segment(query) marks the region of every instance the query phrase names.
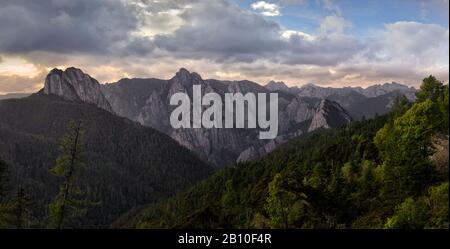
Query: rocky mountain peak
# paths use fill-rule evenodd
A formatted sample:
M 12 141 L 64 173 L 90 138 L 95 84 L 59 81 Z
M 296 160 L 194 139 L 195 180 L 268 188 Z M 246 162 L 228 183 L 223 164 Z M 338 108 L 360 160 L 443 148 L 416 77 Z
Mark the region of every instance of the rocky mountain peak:
M 64 71 L 56 68 L 51 70 L 48 75 L 47 75 L 42 93 L 50 95 L 57 95 L 67 100 L 74 101 L 83 101 L 87 103 L 94 104 L 101 108 L 113 113 L 110 103 L 106 99 L 101 90 L 99 82 L 83 72 L 81 69 L 70 67 Z
M 184 68 L 180 68 L 178 72 L 177 72 L 175 77 L 183 78 L 188 79 L 186 78 L 190 78 L 191 74 L 188 70 Z
M 283 82 L 281 81 L 279 82 L 271 81 L 264 87 L 267 89 L 271 91 L 284 91 L 288 92 L 289 91 L 289 87 Z
M 200 75 L 194 72 L 190 72 L 186 69 L 185 68 L 181 68 L 170 81 L 174 83 L 174 87 L 178 88 L 180 91 L 180 87 L 185 89 L 186 90 L 190 89 L 194 84 L 203 84 L 204 82 Z
M 63 72 L 63 71 L 57 68 L 52 69 L 49 73 L 49 75 L 56 74 L 62 74 Z

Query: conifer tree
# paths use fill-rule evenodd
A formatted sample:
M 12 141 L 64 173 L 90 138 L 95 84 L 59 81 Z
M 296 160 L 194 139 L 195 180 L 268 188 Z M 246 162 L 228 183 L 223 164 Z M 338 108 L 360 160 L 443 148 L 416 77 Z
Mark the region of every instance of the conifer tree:
M 74 186 L 76 180 L 78 171 L 82 165 L 82 156 L 84 148 L 83 143 L 83 138 L 82 121 L 70 122 L 66 133 L 63 137 L 60 144 L 60 154 L 57 159 L 55 167 L 50 170 L 55 175 L 62 178 L 63 180 L 58 193 L 54 200 L 49 204 L 50 222 L 49 227 L 59 229 L 63 228 L 65 223 L 70 219 L 81 216 L 87 211 L 84 209 L 85 203 L 82 199 L 75 199 L 81 195 L 81 191 Z

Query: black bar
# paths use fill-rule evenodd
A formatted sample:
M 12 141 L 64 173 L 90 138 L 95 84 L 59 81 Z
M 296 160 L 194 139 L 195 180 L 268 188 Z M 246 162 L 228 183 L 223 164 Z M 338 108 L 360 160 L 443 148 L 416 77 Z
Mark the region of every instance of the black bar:
M 64 248 L 65 246 L 85 248 L 87 247 L 111 245 L 115 248 L 311 248 L 322 247 L 335 248 L 339 247 L 350 248 L 385 248 L 395 246 L 402 248 L 409 245 L 414 246 L 422 244 L 435 245 L 448 244 L 449 230 L 1 230 L 0 235 L 0 240 L 4 246 L 6 242 L 11 242 L 16 247 L 22 244 L 35 247 L 40 246 Z M 181 237 L 186 238 L 195 238 L 196 243 L 180 243 Z M 209 245 L 205 243 L 205 236 L 212 236 Z M 223 243 L 226 236 L 229 243 Z M 236 240 L 229 240 L 233 235 Z

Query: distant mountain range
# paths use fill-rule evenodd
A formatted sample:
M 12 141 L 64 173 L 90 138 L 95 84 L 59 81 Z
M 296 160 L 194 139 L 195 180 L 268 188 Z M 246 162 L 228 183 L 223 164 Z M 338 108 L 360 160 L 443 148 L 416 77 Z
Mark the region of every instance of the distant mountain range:
M 69 68 L 64 71 L 56 69 L 52 70 L 47 77 L 42 93 L 56 95 L 70 101 L 77 100 L 93 104 L 103 109 L 168 134 L 182 145 L 194 152 L 202 159 L 217 167 L 222 167 L 229 164 L 251 160 L 270 153 L 278 146 L 299 135 L 321 129 L 335 128 L 347 124 L 353 119 L 368 118 L 388 112 L 396 96 L 404 95 L 413 101 L 415 90 L 400 84 L 394 83 L 373 86 L 365 89 L 361 88 L 325 88 L 313 85 L 289 88 L 282 82 L 270 82 L 265 87 L 250 81 L 232 81 L 204 80 L 198 73 L 192 73 L 185 69 L 180 69 L 175 76 L 168 80 L 150 78 L 146 79 L 123 79 L 113 83 L 101 85 L 94 79 L 77 68 Z M 192 98 L 192 85 L 201 85 L 204 93 L 216 92 L 223 97 L 225 93 L 262 93 L 279 92 L 279 130 L 278 137 L 272 141 L 259 140 L 255 129 L 173 129 L 169 122 L 170 113 L 176 107 L 169 104 L 170 98 L 174 93 L 181 92 L 187 93 Z
M 395 98 L 400 95 L 407 97 L 409 101 L 413 102 L 415 98 L 416 89 L 394 82 L 374 85 L 366 88 L 358 87 L 348 87 L 340 88 L 322 87 L 312 84 L 308 84 L 301 87 L 288 87 L 285 83 L 270 81 L 265 87 L 273 91 L 279 91 L 291 93 L 302 97 L 311 98 L 329 99 L 337 102 L 349 112 L 354 119 L 360 119 L 364 116 L 367 118 L 371 118 L 378 114 L 384 114 L 389 112 Z
M 27 97 L 31 95 L 33 93 L 11 93 L 2 95 L 0 93 L 0 100 L 7 99 L 14 99 Z
M 307 97 L 328 98 L 329 96 L 338 95 L 342 96 L 353 93 L 358 93 L 362 95 L 367 98 L 372 98 L 377 97 L 394 92 L 398 92 L 406 96 L 410 101 L 415 99 L 416 88 L 406 86 L 395 82 L 374 85 L 366 88 L 358 87 L 348 87 L 338 88 L 326 87 L 322 87 L 312 84 L 307 84 L 300 87 L 288 87 L 284 82 L 280 82 L 270 81 L 265 87 L 272 91 L 283 91 L 297 94 L 301 96 Z

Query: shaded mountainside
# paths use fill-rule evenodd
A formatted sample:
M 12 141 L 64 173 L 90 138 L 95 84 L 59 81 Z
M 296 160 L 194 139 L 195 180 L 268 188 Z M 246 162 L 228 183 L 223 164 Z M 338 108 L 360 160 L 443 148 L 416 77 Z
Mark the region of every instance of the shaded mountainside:
M 168 136 L 150 128 L 144 127 L 127 119 L 118 117 L 93 105 L 77 101 L 67 101 L 53 95 L 38 94 L 22 99 L 0 100 L 0 157 L 9 164 L 8 171 L 12 181 L 12 186 L 23 186 L 29 194 L 36 208 L 36 215 L 41 218 L 46 216 L 46 206 L 57 193 L 59 180 L 48 171 L 54 166 L 58 151 L 58 143 L 69 121 L 82 120 L 85 133 L 85 148 L 84 159 L 85 165 L 81 170 L 77 185 L 82 189 L 87 191 L 87 199 L 100 203 L 90 208 L 87 215 L 72 225 L 78 227 L 96 227 L 107 226 L 120 214 L 132 207 L 170 196 L 208 176 L 213 172 L 212 168 L 204 163 L 189 151 Z
M 362 99 L 350 99 L 349 96 L 344 96 L 340 98 L 346 98 L 349 103 L 347 105 L 344 101 L 334 100 L 338 102 L 343 103 L 343 105 L 355 119 L 368 118 L 372 118 L 378 115 L 383 115 L 391 111 L 393 104 L 397 97 L 404 96 L 401 92 L 396 91 L 389 93 L 375 97 L 371 97 Z M 334 96 L 330 96 L 331 100 L 335 98 Z

